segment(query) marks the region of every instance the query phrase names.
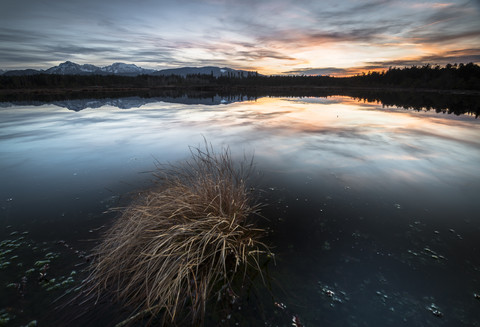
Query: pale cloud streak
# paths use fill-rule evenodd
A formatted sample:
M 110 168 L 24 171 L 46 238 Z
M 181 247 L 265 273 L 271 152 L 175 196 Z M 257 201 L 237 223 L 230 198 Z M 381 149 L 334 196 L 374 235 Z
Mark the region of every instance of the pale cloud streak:
M 212 0 L 196 1 L 191 0 L 163 1 L 90 0 L 76 1 L 44 0 L 3 0 L 0 6 L 0 69 L 25 68 L 47 68 L 66 60 L 103 65 L 118 61 L 137 64 L 143 67 L 157 69 L 184 66 L 214 65 L 256 70 L 263 73 L 294 72 L 298 73 L 327 71 L 340 74 L 360 70 L 364 67 L 387 67 L 393 63 L 418 62 L 424 60 L 437 60 L 438 64 L 454 58 L 456 62 L 479 61 L 476 51 L 480 42 L 480 7 L 474 1 L 430 2 L 373 0 L 369 1 L 340 0 L 330 1 L 298 0 L 275 0 L 255 1 Z

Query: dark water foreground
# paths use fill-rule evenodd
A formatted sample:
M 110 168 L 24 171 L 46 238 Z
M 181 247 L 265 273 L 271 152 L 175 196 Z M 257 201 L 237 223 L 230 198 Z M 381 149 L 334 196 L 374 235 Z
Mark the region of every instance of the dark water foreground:
M 155 161 L 174 162 L 189 157 L 188 145 L 201 146 L 204 137 L 216 147 L 228 146 L 237 157 L 254 155 L 257 173 L 251 180 L 264 206 L 262 212 L 266 219 L 259 223 L 270 230 L 267 240 L 276 255 L 276 264 L 270 263 L 266 273 L 269 286 L 258 285 L 233 301 L 229 311 L 210 313 L 207 325 L 291 326 L 293 316 L 306 326 L 480 326 L 480 220 L 478 212 L 478 196 L 480 192 L 480 126 L 473 109 L 454 114 L 447 103 L 443 108 L 426 105 L 409 110 L 362 97 L 247 98 L 215 96 L 210 104 L 184 96 L 185 100 L 168 102 L 165 98 L 146 101 L 141 97 L 73 102 L 76 112 L 66 105 L 19 102 L 1 105 L 0 115 L 0 326 L 40 325 L 105 326 L 120 322 L 123 316 L 115 307 L 100 307 L 72 321 L 76 316 L 89 310 L 77 306 L 64 310 L 54 310 L 66 297 L 51 303 L 66 292 L 74 293 L 85 273 L 90 251 L 116 214 L 103 212 L 111 207 L 128 203 L 129 194 L 150 185 Z

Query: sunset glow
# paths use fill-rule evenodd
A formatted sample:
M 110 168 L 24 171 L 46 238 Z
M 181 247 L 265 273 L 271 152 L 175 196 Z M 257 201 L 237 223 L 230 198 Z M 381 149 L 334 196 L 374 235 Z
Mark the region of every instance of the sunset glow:
M 144 68 L 161 69 L 188 66 L 216 66 L 259 71 L 264 74 L 293 74 L 346 76 L 362 72 L 414 65 L 480 62 L 480 6 L 478 1 L 425 2 L 372 0 L 368 1 L 315 1 L 273 0 L 259 1 L 201 0 L 163 1 L 146 0 L 139 2 L 110 0 L 62 1 L 4 0 L 0 5 L 0 69 L 45 69 L 67 60 L 82 64 L 107 65 L 117 62 L 133 63 Z

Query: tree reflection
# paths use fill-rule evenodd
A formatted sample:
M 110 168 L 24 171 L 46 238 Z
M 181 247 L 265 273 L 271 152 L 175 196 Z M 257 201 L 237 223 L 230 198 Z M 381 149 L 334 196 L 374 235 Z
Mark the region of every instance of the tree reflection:
M 432 111 L 457 115 L 470 114 L 477 118 L 480 114 L 480 96 L 474 94 L 454 93 L 445 93 L 438 91 L 425 92 L 361 89 L 323 89 L 291 88 L 289 89 L 278 89 L 262 92 L 258 90 L 254 91 L 237 90 L 237 92 L 221 91 L 209 91 L 195 90 L 191 91 L 179 90 L 147 91 L 97 92 L 41 93 L 11 94 L 7 96 L 0 97 L 0 107 L 5 107 L 13 105 L 36 105 L 53 104 L 77 111 L 87 108 L 98 108 L 105 105 L 112 105 L 124 109 L 136 108 L 146 104 L 160 101 L 173 103 L 213 105 L 245 101 L 252 101 L 262 97 L 319 97 L 346 96 L 368 103 L 377 103 L 387 107 L 396 107 L 419 111 Z

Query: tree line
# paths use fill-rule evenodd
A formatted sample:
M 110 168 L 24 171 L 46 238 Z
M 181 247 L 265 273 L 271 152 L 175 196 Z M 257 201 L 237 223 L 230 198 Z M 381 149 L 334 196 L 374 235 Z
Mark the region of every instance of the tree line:
M 240 88 L 249 88 L 268 89 L 301 87 L 305 88 L 328 87 L 341 87 L 392 88 L 454 90 L 480 90 L 480 66 L 473 63 L 466 64 L 449 64 L 443 67 L 429 65 L 400 68 L 390 68 L 386 71 L 362 73 L 355 76 L 345 77 L 319 76 L 296 76 L 276 75 L 266 76 L 255 73 L 243 74 L 229 74 L 221 76 L 215 76 L 211 74 L 196 74 L 183 76 L 175 75 L 147 75 L 129 76 L 107 75 L 56 75 L 44 74 L 21 76 L 0 76 L 0 89 L 39 89 L 90 88 L 184 88 L 207 88 L 211 89 Z

